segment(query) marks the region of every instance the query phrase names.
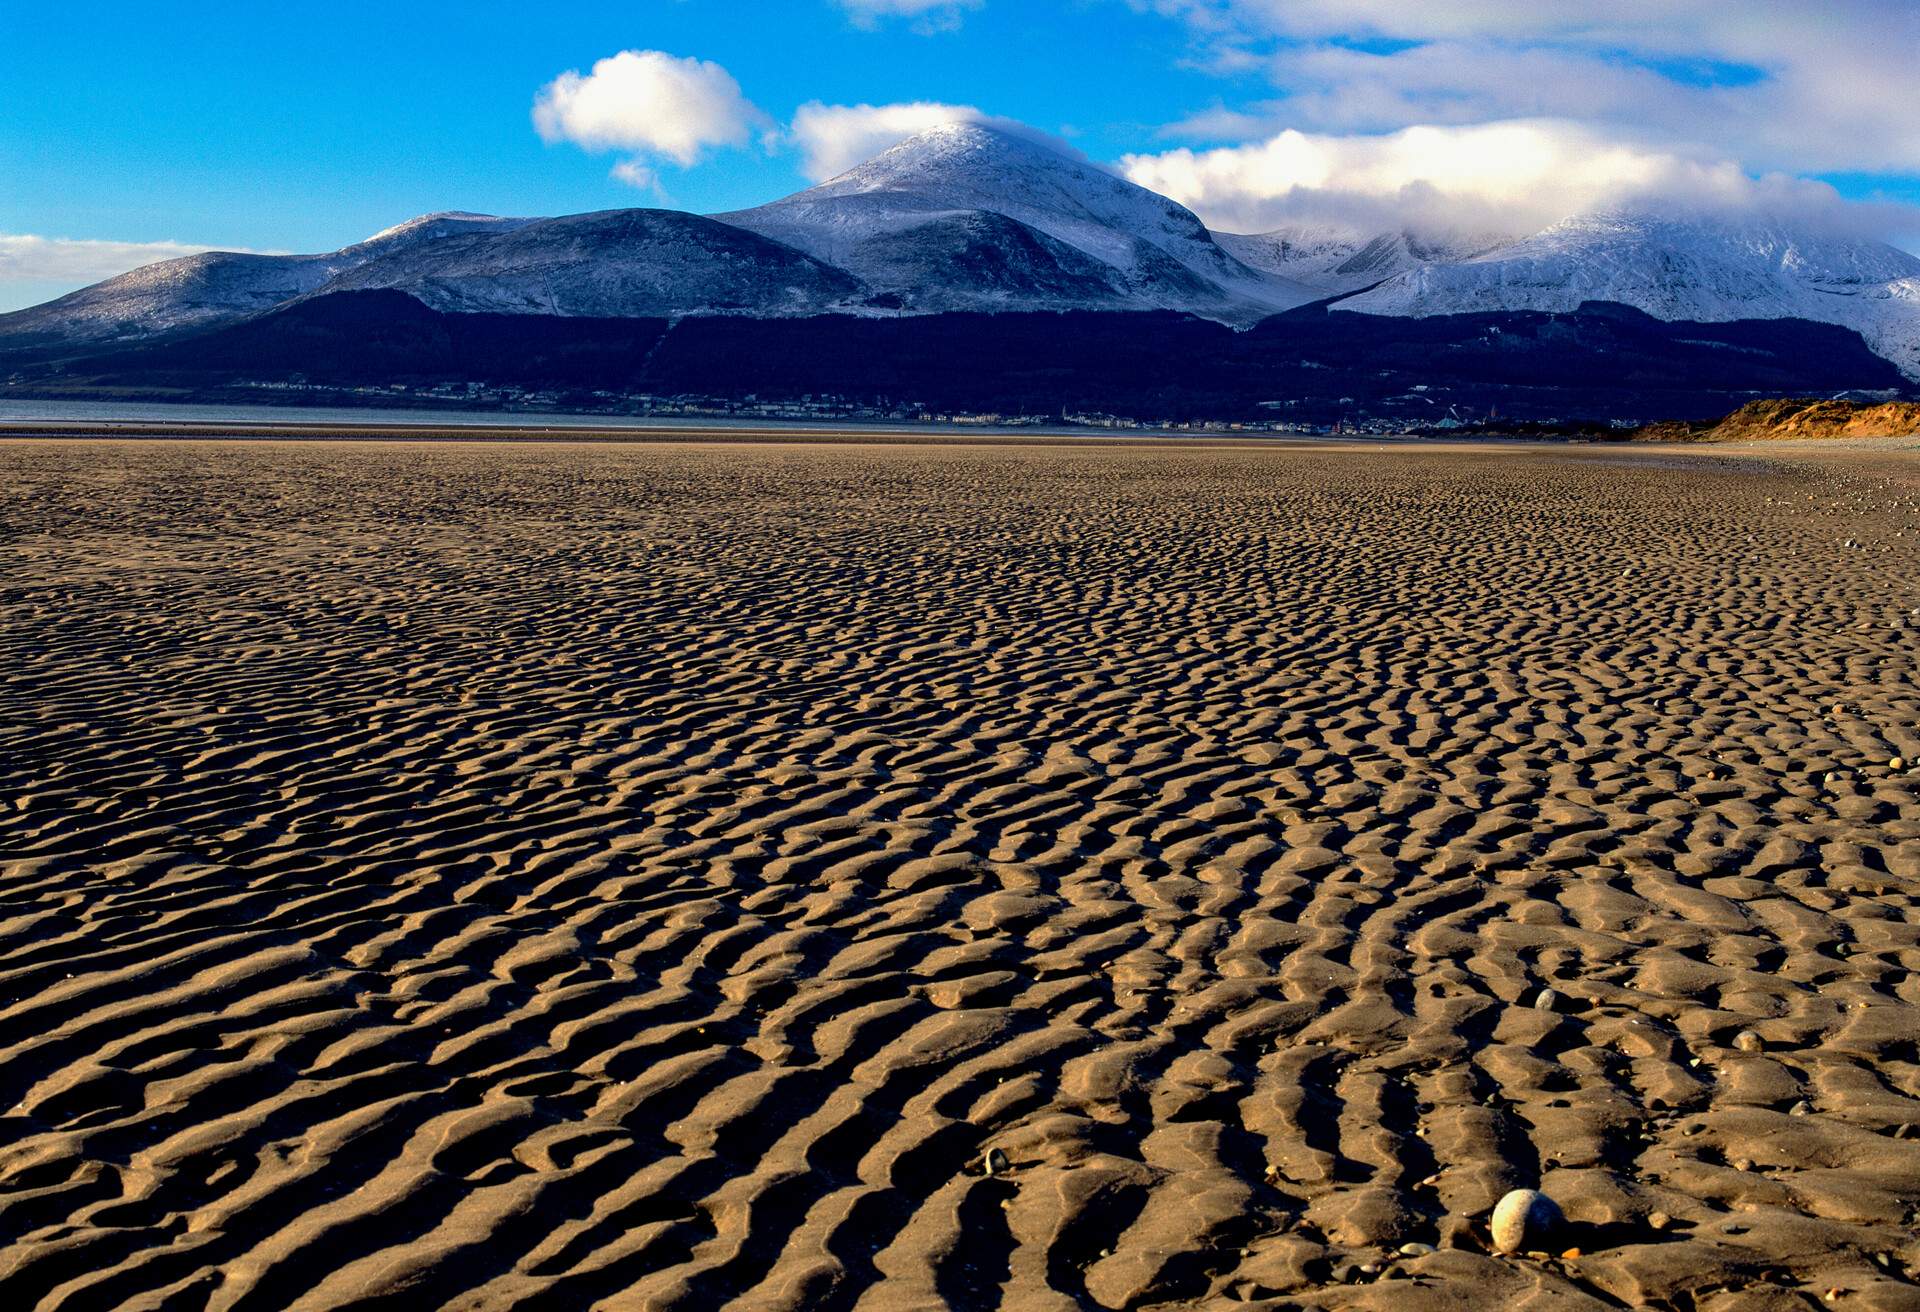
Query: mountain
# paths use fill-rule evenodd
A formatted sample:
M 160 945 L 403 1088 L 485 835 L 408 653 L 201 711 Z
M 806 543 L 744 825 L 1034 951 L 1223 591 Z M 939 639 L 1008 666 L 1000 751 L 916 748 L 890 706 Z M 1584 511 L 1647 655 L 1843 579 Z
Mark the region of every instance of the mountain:
M 1409 229 L 1380 233 L 1362 233 L 1346 229 L 1300 225 L 1254 235 L 1214 234 L 1215 242 L 1246 265 L 1297 282 L 1320 296 L 1342 295 L 1370 287 L 1391 277 L 1428 264 L 1451 264 L 1478 257 L 1510 244 L 1515 238 L 1490 235 L 1430 234 Z
M 403 290 L 430 307 L 448 311 L 622 317 L 738 312 L 772 316 L 816 313 L 855 306 L 868 295 L 858 280 L 801 252 L 746 231 L 696 215 L 657 209 L 629 209 L 517 222 L 512 227 L 449 235 L 435 241 L 409 243 L 353 265 L 326 284 L 326 291 Z
M 326 256 L 273 256 L 212 252 L 147 265 L 42 305 L 0 316 L 0 350 L 133 340 L 234 319 L 265 310 L 322 287 L 338 270 Z
M 722 221 L 807 252 L 859 278 L 883 303 L 914 312 L 1156 308 L 1152 300 L 1139 297 L 1122 271 L 1051 235 L 995 211 L 949 207 L 928 199 L 881 194 L 788 205 L 777 215 L 722 215 Z
M 1920 258 L 1875 241 L 1810 234 L 1776 221 L 1678 217 L 1623 212 L 1574 217 L 1524 240 L 1463 261 L 1419 265 L 1341 303 L 1342 308 L 1365 313 L 1410 316 L 1522 310 L 1568 311 L 1589 300 L 1631 305 L 1660 319 L 1722 322 L 1743 319 L 1795 318 L 1840 325 L 1860 333 L 1869 346 L 1913 378 L 1920 378 Z
M 1853 387 L 1898 388 L 1899 374 L 1843 328 L 1794 320 L 1668 324 L 1622 306 L 1588 305 L 1569 314 L 1513 313 L 1412 318 L 1365 315 L 1312 306 L 1270 317 L 1248 331 L 1175 312 L 953 313 L 899 316 L 608 318 L 439 311 L 398 290 L 328 292 L 216 330 L 23 371 L 23 393 L 72 397 L 156 394 L 209 402 L 333 399 L 404 403 L 420 393 L 534 391 L 567 406 L 595 406 L 606 393 L 792 405 L 828 397 L 896 413 L 963 411 L 1040 416 L 1089 411 L 1146 420 L 1284 421 L 1323 425 L 1365 417 L 1399 426 L 1447 428 L 1484 420 L 1496 406 L 1503 419 L 1599 427 L 1611 420 L 1706 419 L 1762 395 L 1827 394 Z
M 340 274 L 366 262 L 416 249 L 444 239 L 511 230 L 527 221 L 457 213 L 425 215 L 332 254 L 283 256 L 210 252 L 157 263 L 128 272 L 37 307 L 0 316 L 0 350 L 136 340 L 239 319 L 322 289 Z
M 148 266 L 29 310 L 0 316 L 0 351 L 49 351 L 137 340 L 233 322 L 308 295 L 347 290 L 402 289 L 435 308 L 457 311 L 607 316 L 727 313 L 769 316 L 890 312 L 1177 309 L 1242 325 L 1315 298 L 1315 291 L 1240 263 L 1184 207 L 1093 166 L 1021 137 L 979 125 L 957 124 L 924 132 L 842 176 L 770 206 L 711 218 L 658 209 L 620 210 L 555 218 L 504 218 L 462 213 L 426 215 L 330 254 L 283 256 L 213 253 Z
M 1116 307 L 1181 309 L 1232 322 L 1247 322 L 1315 299 L 1311 290 L 1249 266 L 1225 251 L 1195 215 L 1167 198 L 1027 138 L 977 123 L 953 123 L 927 130 L 828 182 L 769 205 L 714 217 L 808 252 L 911 304 L 946 308 L 997 308 L 1034 285 L 1037 299 Z M 1016 260 L 952 260 L 990 228 L 1000 251 L 1023 246 Z
M 1343 310 L 1400 318 L 1520 313 L 1572 314 L 1588 303 L 1618 303 L 1671 323 L 1793 319 L 1848 328 L 1912 379 L 1920 381 L 1920 259 L 1877 242 L 1822 235 L 1782 221 L 1625 212 L 1582 215 L 1525 238 L 1439 233 L 1412 225 L 1372 233 L 1302 225 L 1251 236 L 1212 233 L 1185 207 L 1038 140 L 972 122 L 924 131 L 838 177 L 768 205 L 709 217 L 645 207 L 550 218 L 501 218 L 460 212 L 426 215 L 329 254 L 210 253 L 150 266 L 0 319 L 0 360 L 9 366 L 53 362 L 224 327 L 323 296 L 356 292 L 401 292 L 436 312 L 619 319 L 878 317 L 933 314 L 1176 312 L 1244 329 L 1303 305 L 1338 299 Z

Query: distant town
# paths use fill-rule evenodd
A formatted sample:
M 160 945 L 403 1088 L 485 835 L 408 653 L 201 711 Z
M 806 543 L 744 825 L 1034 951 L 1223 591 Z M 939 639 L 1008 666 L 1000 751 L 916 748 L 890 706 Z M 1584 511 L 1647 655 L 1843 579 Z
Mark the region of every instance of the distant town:
M 830 394 L 810 395 L 791 400 L 764 400 L 756 396 L 729 397 L 540 389 L 462 383 L 343 386 L 291 381 L 235 380 L 233 390 L 333 404 L 429 405 L 537 413 L 601 413 L 631 417 L 723 419 L 828 423 L 889 423 L 991 428 L 1080 428 L 1131 431 L 1384 436 L 1486 429 L 1501 426 L 1498 410 L 1467 417 L 1454 414 L 1413 422 L 1403 416 L 1378 416 L 1356 409 L 1351 416 L 1329 422 L 1306 422 L 1279 418 L 1247 420 L 1167 420 L 1072 409 L 1043 414 L 961 411 L 908 402 L 878 404 Z M 1628 431 L 1640 426 L 1632 420 L 1614 420 L 1609 427 Z M 1534 430 L 1560 421 L 1529 421 L 1524 427 Z M 1277 401 L 1265 404 L 1276 411 L 1292 403 Z

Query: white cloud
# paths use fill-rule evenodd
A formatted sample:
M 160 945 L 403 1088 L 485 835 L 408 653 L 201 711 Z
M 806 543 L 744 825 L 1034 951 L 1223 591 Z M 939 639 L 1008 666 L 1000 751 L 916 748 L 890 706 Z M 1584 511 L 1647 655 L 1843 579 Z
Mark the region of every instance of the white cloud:
M 1124 157 L 1122 168 L 1130 180 L 1179 200 L 1217 229 L 1253 233 L 1299 222 L 1328 223 L 1363 230 L 1406 225 L 1453 232 L 1524 234 L 1580 211 L 1658 201 L 1667 208 L 1790 213 L 1807 220 L 1869 224 L 1890 217 L 1860 208 L 1847 216 L 1831 187 L 1783 176 L 1752 177 L 1734 161 L 1646 146 L 1567 120 L 1530 120 L 1459 126 L 1423 125 L 1383 135 L 1334 135 L 1285 130 L 1256 143 L 1210 150 L 1183 149 Z
M 1920 97 L 1913 94 L 1914 51 L 1920 50 L 1920 7 L 1911 0 L 1738 0 L 1546 0 L 1524 5 L 1492 0 L 1134 0 L 1187 21 L 1204 50 L 1241 66 L 1258 54 L 1280 94 L 1271 111 L 1289 125 L 1326 130 L 1383 131 L 1420 123 L 1467 123 L 1542 116 L 1573 117 L 1682 150 L 1708 149 L 1757 167 L 1811 171 L 1920 169 Z
M 626 50 L 595 63 L 589 75 L 568 70 L 541 89 L 534 103 L 533 122 L 548 143 L 570 142 L 590 151 L 630 151 L 635 157 L 615 167 L 613 176 L 637 186 L 654 187 L 656 174 L 648 159 L 664 158 L 684 167 L 694 164 L 709 147 L 745 145 L 769 120 L 744 96 L 736 80 L 719 64 L 650 50 Z
M 882 105 L 829 105 L 814 100 L 796 110 L 789 134 L 802 153 L 801 171 L 809 180 L 818 181 L 840 174 L 912 136 L 945 123 L 983 120 L 986 116 L 976 107 L 925 101 Z
M 1545 0 L 1523 5 L 1507 0 L 1331 0 L 1146 0 L 1148 7 L 1185 19 L 1204 34 L 1239 37 L 1279 34 L 1304 37 L 1380 38 L 1407 41 L 1498 37 L 1516 42 L 1554 40 L 1600 48 L 1680 53 L 1705 49 L 1740 57 L 1779 52 L 1803 32 L 1824 31 L 1833 39 L 1855 41 L 1876 31 L 1891 36 L 1901 20 L 1913 21 L 1908 0 L 1828 0 L 1816 8 L 1798 0 L 1746 0 L 1736 7 L 1723 0 Z
M 652 167 L 638 160 L 630 159 L 618 162 L 611 171 L 611 175 L 614 179 L 640 190 L 657 192 L 661 190 L 657 173 Z
M 856 26 L 872 30 L 889 17 L 911 19 L 915 30 L 927 34 L 957 29 L 961 24 L 965 12 L 983 7 L 984 0 L 836 0 Z
M 947 123 L 976 122 L 1041 143 L 1062 154 L 1085 160 L 1077 149 L 1057 137 L 1013 120 L 990 115 L 975 107 L 927 101 L 888 104 L 828 105 L 814 100 L 798 108 L 789 130 L 789 140 L 802 151 L 801 171 L 810 181 L 821 181 L 847 171 L 912 136 Z
M 0 283 L 30 282 L 87 285 L 145 265 L 205 252 L 216 248 L 172 242 L 127 242 L 54 238 L 35 235 L 0 233 Z M 243 248 L 218 248 L 235 251 Z

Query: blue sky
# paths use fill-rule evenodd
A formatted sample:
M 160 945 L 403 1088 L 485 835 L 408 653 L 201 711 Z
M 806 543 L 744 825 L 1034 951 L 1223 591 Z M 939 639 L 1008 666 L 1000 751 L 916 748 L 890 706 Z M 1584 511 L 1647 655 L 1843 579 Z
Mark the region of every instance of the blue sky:
M 638 0 L 558 4 L 106 4 L 77 1 L 59 7 L 13 4 L 0 50 L 0 243 L 0 310 L 28 303 L 173 249 L 146 243 L 304 251 L 333 249 L 418 213 L 447 209 L 538 215 L 646 203 L 710 212 L 764 201 L 806 185 L 809 154 L 793 127 L 803 105 L 881 107 L 919 101 L 969 107 L 1032 125 L 1173 194 L 1221 226 L 1254 227 L 1309 202 L 1390 209 L 1411 186 L 1474 218 L 1541 196 L 1536 176 L 1486 178 L 1456 157 L 1507 137 L 1459 135 L 1490 123 L 1529 122 L 1555 177 L 1583 175 L 1563 204 L 1584 203 L 1629 175 L 1718 195 L 1748 179 L 1828 179 L 1844 196 L 1920 204 L 1920 124 L 1903 68 L 1920 34 L 1906 0 L 1844 0 L 1809 21 L 1790 5 L 1750 0 L 1733 19 L 1719 0 L 1667 0 L 1614 31 L 1601 19 L 1651 0 L 1560 4 L 1551 18 L 1512 17 L 1535 8 L 1477 0 L 1433 0 L 1419 7 L 1358 0 Z M 634 141 L 610 147 L 568 124 L 544 141 L 531 112 L 542 87 L 624 51 L 655 51 L 730 80 L 753 129 L 675 153 L 647 144 L 653 116 L 622 129 Z M 1827 60 L 1847 61 L 1844 80 L 1818 71 Z M 1418 126 L 1443 136 L 1394 137 Z M 1871 95 L 1884 66 L 1886 97 Z
M 826 0 L 632 0 L 610 4 L 464 4 L 457 6 L 196 4 L 191 24 L 131 4 L 20 5 L 0 54 L 0 230 L 120 240 L 178 240 L 328 250 L 423 211 L 460 208 L 502 213 L 557 213 L 645 202 L 609 176 L 610 160 L 541 142 L 528 117 L 537 90 L 557 75 L 626 49 L 659 49 L 724 65 L 754 101 L 781 119 L 805 101 L 860 103 L 931 100 L 968 103 L 1054 131 L 1076 129 L 1081 147 L 1105 159 L 1152 142 L 1154 128 L 1210 101 L 1217 80 L 1178 66 L 1184 38 L 1178 24 L 1116 4 L 984 6 L 954 30 L 928 36 L 897 20 L 864 31 Z M 673 204 L 714 211 L 760 202 L 806 185 L 792 152 L 716 150 L 699 166 L 662 178 Z

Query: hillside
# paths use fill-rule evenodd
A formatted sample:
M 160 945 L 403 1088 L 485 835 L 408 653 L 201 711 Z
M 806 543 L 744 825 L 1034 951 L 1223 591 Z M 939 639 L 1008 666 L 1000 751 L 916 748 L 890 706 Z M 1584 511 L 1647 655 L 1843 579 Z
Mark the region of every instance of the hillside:
M 161 395 L 208 400 L 259 400 L 278 387 L 368 389 L 468 384 L 582 394 L 568 404 L 617 407 L 630 397 L 704 397 L 729 403 L 795 401 L 826 394 L 859 404 L 1029 416 L 1093 411 L 1146 421 L 1210 419 L 1328 425 L 1367 418 L 1408 429 L 1467 427 L 1491 419 L 1554 422 L 1712 418 L 1756 396 L 1898 387 L 1900 375 L 1844 329 L 1794 320 L 1671 325 L 1625 307 L 1588 304 L 1572 314 L 1480 314 L 1411 319 L 1308 308 L 1275 316 L 1244 333 L 1199 317 L 1169 313 L 943 314 L 886 318 L 842 314 L 777 319 L 719 316 L 633 318 L 446 312 L 392 289 L 333 293 L 188 338 L 22 371 L 18 393 L 44 396 Z

